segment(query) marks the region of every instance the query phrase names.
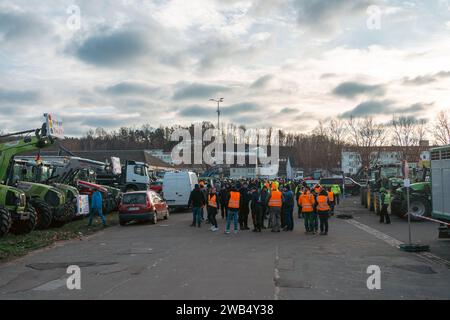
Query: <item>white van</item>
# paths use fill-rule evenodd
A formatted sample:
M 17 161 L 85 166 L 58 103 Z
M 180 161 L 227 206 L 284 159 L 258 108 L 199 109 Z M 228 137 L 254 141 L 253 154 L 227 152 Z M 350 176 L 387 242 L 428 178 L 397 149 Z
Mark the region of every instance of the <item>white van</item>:
M 197 175 L 193 172 L 168 172 L 164 174 L 163 185 L 163 196 L 169 207 L 170 208 L 187 208 L 191 191 L 193 190 L 196 184 L 198 184 L 198 179 Z

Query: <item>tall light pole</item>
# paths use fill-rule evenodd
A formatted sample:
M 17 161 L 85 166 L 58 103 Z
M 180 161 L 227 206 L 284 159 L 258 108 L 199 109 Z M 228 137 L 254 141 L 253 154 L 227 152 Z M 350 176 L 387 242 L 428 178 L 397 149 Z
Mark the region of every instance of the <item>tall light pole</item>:
M 220 132 L 220 102 L 221 104 L 224 100 L 224 98 L 219 98 L 221 99 L 210 99 L 210 101 L 217 102 L 217 109 L 218 121 L 217 128 Z

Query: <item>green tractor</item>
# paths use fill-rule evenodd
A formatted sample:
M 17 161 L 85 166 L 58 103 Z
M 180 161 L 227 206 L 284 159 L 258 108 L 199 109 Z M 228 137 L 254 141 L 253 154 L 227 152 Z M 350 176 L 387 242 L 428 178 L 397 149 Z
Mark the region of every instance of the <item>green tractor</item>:
M 379 165 L 379 164 L 372 167 L 368 170 L 368 179 L 365 186 L 361 189 L 361 204 L 363 205 L 371 211 L 375 211 L 378 215 L 381 210 L 381 201 L 379 189 L 383 188 L 388 189 L 392 192 L 402 185 L 403 181 L 399 177 L 402 175 L 401 170 L 402 169 L 401 164 Z
M 61 191 L 54 187 L 43 184 L 25 181 L 21 181 L 21 177 L 28 175 L 28 170 L 19 167 L 14 164 L 14 156 L 23 153 L 42 149 L 50 146 L 55 142 L 55 138 L 47 132 L 48 123 L 44 123 L 40 129 L 24 131 L 3 136 L 2 138 L 33 133 L 35 135 L 25 135 L 25 137 L 0 144 L 0 184 L 8 185 L 21 190 L 26 195 L 28 203 L 37 211 L 37 229 L 45 229 L 49 227 L 53 221 L 58 224 L 64 223 L 72 213 L 70 212 L 71 208 L 67 204 L 66 197 Z
M 10 232 L 14 234 L 22 234 L 30 232 L 35 229 L 37 222 L 37 214 L 35 210 L 32 206 L 27 205 L 27 199 L 25 193 L 18 189 L 0 184 L 0 238 L 4 236 Z
M 15 159 L 13 162 L 13 167 L 12 171 L 13 177 L 18 177 L 21 183 L 24 182 L 28 182 L 33 183 L 35 187 L 37 186 L 48 185 L 54 189 L 50 190 L 58 190 L 64 197 L 64 203 L 60 203 L 60 201 L 54 201 L 47 195 L 45 199 L 47 204 L 51 206 L 54 213 L 53 218 L 52 225 L 57 227 L 62 225 L 67 222 L 71 221 L 75 218 L 77 211 L 77 200 L 79 196 L 78 190 L 74 187 L 60 183 L 49 183 L 52 176 L 53 167 L 49 164 L 41 161 L 35 161 Z
M 422 220 L 417 217 L 431 217 L 432 212 L 431 183 L 429 182 L 420 182 L 411 184 L 410 189 L 410 193 L 409 197 L 410 203 L 410 211 L 412 215 L 412 220 Z M 391 209 L 392 213 L 401 217 L 405 217 L 408 211 L 407 208 L 407 191 L 406 187 L 401 187 L 396 190 L 394 194 L 393 200 L 391 205 Z

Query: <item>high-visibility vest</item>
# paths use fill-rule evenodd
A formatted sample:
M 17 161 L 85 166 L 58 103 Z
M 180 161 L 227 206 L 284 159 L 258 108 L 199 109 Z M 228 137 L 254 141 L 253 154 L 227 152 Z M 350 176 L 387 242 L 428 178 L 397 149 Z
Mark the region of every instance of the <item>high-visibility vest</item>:
M 328 191 L 328 197 L 330 201 L 330 202 L 334 202 L 334 194 L 331 190 L 329 193 Z
M 239 209 L 240 199 L 240 193 L 236 191 L 231 191 L 230 194 L 230 199 L 228 205 L 229 208 L 234 209 Z
M 341 189 L 340 186 L 336 185 L 332 185 L 331 190 L 335 195 L 339 195 L 341 193 Z
M 211 193 L 208 197 L 208 205 L 211 207 L 217 208 L 217 199 L 216 194 L 211 195 Z
M 390 205 L 391 203 L 391 195 L 390 193 L 386 193 L 385 195 L 384 202 L 385 205 Z
M 302 208 L 302 212 L 304 213 L 308 213 L 313 212 L 313 197 L 310 193 L 306 194 L 303 193 L 299 198 L 299 204 Z
M 319 195 L 318 197 L 317 195 L 317 201 L 318 203 L 317 210 L 322 212 L 331 210 L 330 209 L 330 207 L 328 204 L 328 197 L 323 195 Z
M 280 191 L 276 190 L 275 190 L 273 191 L 272 191 L 270 199 L 268 205 L 270 207 L 282 207 L 282 194 Z

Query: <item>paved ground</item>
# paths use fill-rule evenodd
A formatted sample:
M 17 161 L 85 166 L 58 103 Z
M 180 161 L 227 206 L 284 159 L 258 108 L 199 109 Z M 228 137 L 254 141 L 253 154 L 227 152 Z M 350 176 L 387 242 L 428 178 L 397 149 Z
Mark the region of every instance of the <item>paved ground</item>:
M 437 226 L 427 222 L 413 224 L 413 238 L 433 246 L 431 254 L 419 255 L 401 252 L 394 246 L 403 241 L 407 241 L 407 223 L 394 217 L 392 226 L 380 225 L 377 221 L 377 217 L 359 206 L 356 199 L 348 199 L 339 211 L 355 215 L 355 220 L 342 220 L 334 218 L 330 221 L 331 232 L 328 237 L 304 235 L 302 221 L 296 220 L 296 230 L 292 233 L 275 233 L 265 232 L 261 234 L 245 231 L 235 235 L 223 235 L 223 221 L 221 233 L 212 233 L 207 227 L 190 229 L 191 213 L 172 214 L 168 221 L 163 221 L 156 225 L 132 225 L 125 227 L 114 227 L 82 241 L 67 242 L 0 266 L 0 299 L 255 299 L 450 299 L 450 265 L 450 241 L 437 241 Z M 80 265 L 82 274 L 82 290 L 70 292 L 66 287 L 66 267 L 73 264 Z M 368 290 L 366 284 L 368 276 L 366 272 L 369 265 L 378 265 L 381 269 L 381 290 Z

